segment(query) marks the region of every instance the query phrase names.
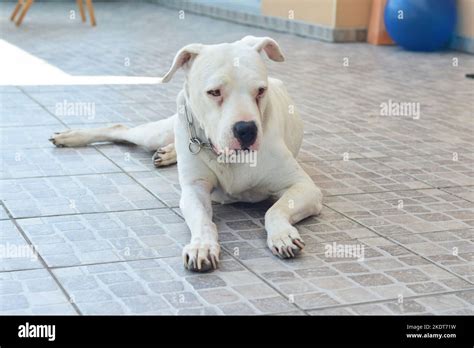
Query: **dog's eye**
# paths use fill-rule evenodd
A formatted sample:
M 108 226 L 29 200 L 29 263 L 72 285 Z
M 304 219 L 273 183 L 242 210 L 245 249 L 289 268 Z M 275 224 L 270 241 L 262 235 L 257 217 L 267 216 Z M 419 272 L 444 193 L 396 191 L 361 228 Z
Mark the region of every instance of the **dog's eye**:
M 221 93 L 219 89 L 213 89 L 215 90 L 211 90 L 207 91 L 207 94 L 212 96 L 217 97 L 221 96 Z
M 266 90 L 266 88 L 264 87 L 260 87 L 258 90 L 257 97 L 259 97 L 263 96 Z

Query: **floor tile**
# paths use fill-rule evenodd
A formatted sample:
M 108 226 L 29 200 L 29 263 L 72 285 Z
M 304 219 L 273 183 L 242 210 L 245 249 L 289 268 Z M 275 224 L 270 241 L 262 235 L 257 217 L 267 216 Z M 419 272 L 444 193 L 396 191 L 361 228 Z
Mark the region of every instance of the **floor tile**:
M 5 127 L 0 128 L 1 145 L 3 150 L 8 150 L 15 151 L 32 148 L 53 148 L 52 142 L 47 141 L 54 132 L 58 132 L 64 129 L 64 125 L 58 124 L 59 125 L 37 126 Z M 2 121 L 1 125 L 4 125 Z
M 181 190 L 180 191 L 177 169 L 176 165 L 164 168 L 160 168 L 156 170 L 147 172 L 131 172 L 130 175 L 142 185 L 155 195 L 160 198 L 160 200 L 170 207 L 178 207 L 179 203 Z
M 40 254 L 45 260 L 49 267 L 59 267 L 86 264 L 176 256 L 181 255 L 182 247 L 188 242 L 189 236 L 188 228 L 180 217 L 166 209 L 157 209 L 111 213 L 106 213 L 35 218 L 19 220 L 19 223 Z
M 1 180 L 0 185 L 4 203 L 14 217 L 32 217 L 78 213 L 86 213 L 141 209 L 158 208 L 164 205 L 125 174 L 103 174 L 101 175 L 92 175 L 61 177 L 27 179 Z
M 431 188 L 428 185 L 411 177 L 403 172 L 389 168 L 371 159 L 354 159 L 345 161 L 343 160 L 310 162 L 306 162 L 302 165 L 305 170 L 311 177 L 323 190 L 325 196 L 372 192 L 396 191 L 414 189 Z
M 462 229 L 458 230 L 436 232 L 422 233 L 414 235 L 394 235 L 392 238 L 418 254 L 436 263 L 440 264 L 462 277 L 466 278 L 474 276 L 474 229 Z
M 0 206 L 0 220 L 4 220 L 9 219 L 9 217 L 4 207 L 2 206 Z
M 159 113 L 143 104 L 116 103 L 110 104 L 95 104 L 95 102 L 88 102 L 87 108 L 81 109 L 71 112 L 57 110 L 57 106 L 46 106 L 46 109 L 64 123 L 68 125 L 73 125 L 77 126 L 93 123 L 100 123 L 111 122 L 115 123 L 134 122 L 144 123 L 158 120 L 172 115 L 174 112 Z
M 25 178 L 55 176 L 70 175 L 107 173 L 120 172 L 120 170 L 116 165 L 92 148 L 60 148 L 49 148 L 26 149 L 12 151 L 8 150 L 0 152 L 0 163 L 2 170 L 0 173 L 0 179 Z
M 77 314 L 72 305 L 70 300 L 64 294 L 49 273 L 42 268 L 37 270 L 32 270 L 0 273 L 0 313 L 4 315 L 12 314 L 17 315 L 23 314 L 24 315 L 73 315 Z
M 474 154 L 468 153 L 464 150 L 463 152 L 456 152 L 446 155 L 419 156 L 399 157 L 394 157 L 378 159 L 381 163 L 401 171 L 413 177 L 434 187 L 469 186 L 474 185 L 473 169 L 474 163 Z
M 474 314 L 474 309 L 472 303 L 468 301 L 474 295 L 474 290 L 449 294 L 442 294 L 401 300 L 387 301 L 371 304 L 363 304 L 344 307 L 340 307 L 332 309 L 324 309 L 309 311 L 309 315 L 434 315 L 470 315 Z
M 458 286 L 473 288 L 472 284 L 459 278 L 454 274 L 425 260 L 421 257 L 381 237 L 364 238 L 322 243 L 306 238 L 306 247 L 301 256 L 293 260 L 283 260 L 271 255 L 253 258 L 249 257 L 239 258 L 238 253 L 234 257 L 240 261 L 249 269 L 295 302 L 300 308 L 308 310 L 343 305 L 411 297 L 419 294 L 436 293 L 459 290 Z M 414 258 L 422 260 L 416 266 L 412 263 Z M 357 248 L 362 251 L 362 258 L 356 253 Z M 300 260 L 306 258 L 310 259 L 306 262 Z M 355 247 L 351 251 L 348 247 Z
M 421 190 L 401 191 L 381 193 L 348 195 L 327 198 L 325 204 L 364 225 L 372 228 L 379 233 L 388 236 L 399 234 L 419 233 L 468 228 L 474 224 L 474 205 L 470 202 L 440 190 L 434 189 Z
M 112 145 L 104 145 L 97 148 L 108 158 L 125 171 L 129 172 L 142 171 L 148 171 L 159 172 L 167 168 L 155 168 L 153 162 L 152 157 L 154 153 L 136 146 L 131 146 L 114 144 Z
M 0 223 L 0 272 L 7 271 L 42 268 L 41 263 L 38 258 L 37 250 L 33 249 L 26 241 L 12 221 L 8 220 L 2 220 Z
M 56 269 L 53 271 L 68 292 L 74 302 L 83 314 L 192 314 L 196 315 L 233 313 L 238 314 L 267 314 L 296 308 L 279 295 L 248 300 L 232 288 L 232 281 L 226 281 L 223 275 L 235 272 L 216 271 L 211 276 L 220 281 L 214 283 L 214 287 L 195 289 L 199 278 L 206 275 L 197 275 L 189 272 L 189 277 L 182 277 L 180 268 L 176 268 L 177 264 L 182 262 L 181 257 L 171 258 L 124 262 Z M 256 285 L 262 282 L 256 278 Z M 174 269 L 179 269 L 177 274 Z M 241 270 L 234 273 L 242 273 Z
M 34 105 L 29 108 L 2 108 L 1 121 L 3 127 L 24 127 L 35 126 L 39 125 L 41 126 L 52 125 L 57 126 L 61 124 L 54 116 L 40 106 L 38 105 Z

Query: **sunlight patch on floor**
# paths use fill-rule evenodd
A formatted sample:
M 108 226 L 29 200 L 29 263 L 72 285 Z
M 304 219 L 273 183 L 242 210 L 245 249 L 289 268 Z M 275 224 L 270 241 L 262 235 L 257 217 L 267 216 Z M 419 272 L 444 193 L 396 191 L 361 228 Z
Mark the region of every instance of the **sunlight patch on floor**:
M 156 84 L 161 82 L 161 78 L 153 77 L 117 76 L 73 76 L 50 64 L 44 60 L 37 57 L 4 40 L 0 39 L 0 86 L 7 86 L 47 85 L 102 85 L 125 84 Z

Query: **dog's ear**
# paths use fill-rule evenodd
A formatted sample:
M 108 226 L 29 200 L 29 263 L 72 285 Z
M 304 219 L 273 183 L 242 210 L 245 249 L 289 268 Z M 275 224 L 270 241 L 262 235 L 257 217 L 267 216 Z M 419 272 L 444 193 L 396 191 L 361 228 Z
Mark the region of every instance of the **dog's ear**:
M 195 57 L 199 54 L 203 47 L 203 44 L 192 44 L 185 46 L 179 50 L 174 59 L 172 65 L 167 73 L 162 77 L 161 82 L 165 83 L 170 81 L 176 71 L 180 68 L 189 68 L 191 64 Z
M 281 62 L 285 60 L 281 50 L 277 42 L 269 37 L 263 37 L 245 36 L 241 41 L 247 45 L 251 46 L 259 52 L 264 51 L 270 59 L 274 61 Z

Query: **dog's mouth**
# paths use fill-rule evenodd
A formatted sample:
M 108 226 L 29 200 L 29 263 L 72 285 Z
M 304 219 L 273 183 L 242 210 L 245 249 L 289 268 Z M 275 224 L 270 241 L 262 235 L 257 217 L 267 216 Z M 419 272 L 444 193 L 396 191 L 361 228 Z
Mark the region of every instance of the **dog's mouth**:
M 247 154 L 251 152 L 255 152 L 257 150 L 253 150 L 249 148 L 245 148 L 235 149 L 225 148 L 222 150 L 217 149 L 216 147 L 212 147 L 213 151 L 219 156 L 220 155 L 225 155 L 229 156 L 232 155 Z
M 211 146 L 212 149 L 214 153 L 216 153 L 218 156 L 221 152 L 214 144 L 211 140 L 212 139 L 208 138 L 208 141 Z
M 228 155 L 235 154 L 251 152 L 254 152 L 258 150 L 258 142 L 253 143 L 249 146 L 243 146 L 240 144 L 235 144 L 235 143 L 230 146 L 221 147 L 215 144 L 211 139 L 212 138 L 208 138 L 208 141 L 213 152 L 218 155 L 224 154 Z

